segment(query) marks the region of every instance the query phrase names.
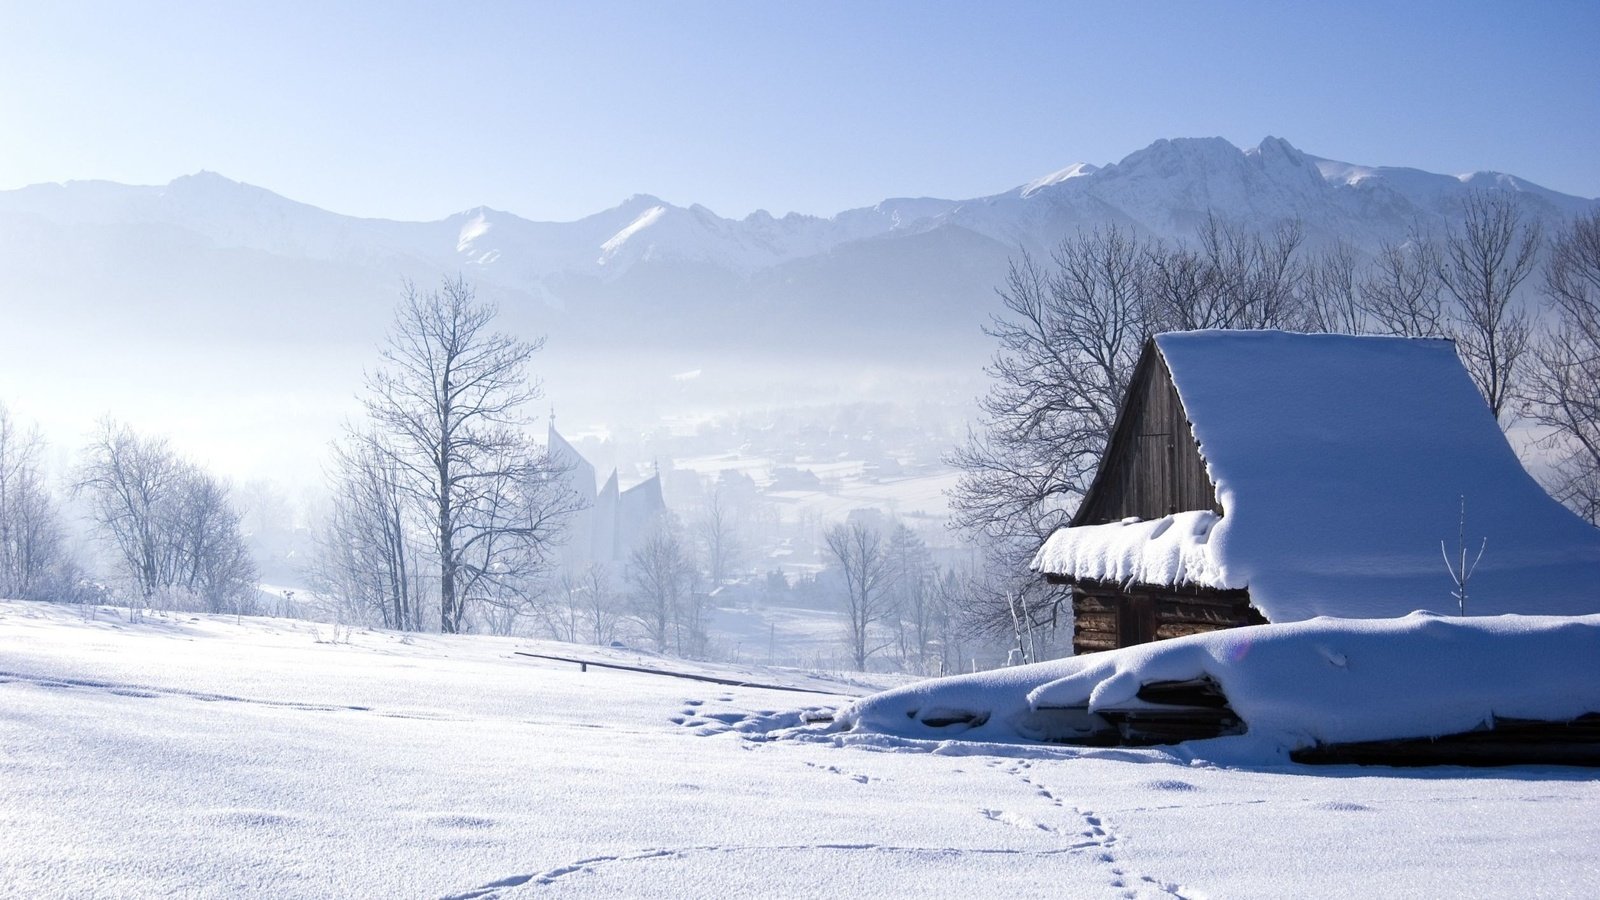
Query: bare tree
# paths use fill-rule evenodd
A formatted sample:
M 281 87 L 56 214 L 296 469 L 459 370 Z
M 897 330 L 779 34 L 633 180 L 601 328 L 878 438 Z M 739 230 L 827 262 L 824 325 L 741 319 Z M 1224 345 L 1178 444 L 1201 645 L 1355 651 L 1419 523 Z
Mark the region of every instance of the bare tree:
M 1527 379 L 1525 410 L 1532 420 L 1551 430 L 1546 445 L 1562 454 L 1555 468 L 1554 493 L 1591 522 L 1600 525 L 1600 212 L 1593 212 L 1574 221 L 1555 237 L 1545 268 L 1542 288 L 1554 320 L 1534 348 L 1532 366 Z
M 1324 252 L 1306 266 L 1300 281 L 1301 303 L 1307 331 L 1346 334 L 1362 334 L 1369 330 L 1358 283 L 1355 250 L 1340 240 L 1332 249 Z
M 742 551 L 738 535 L 738 528 L 732 506 L 721 484 L 715 482 L 706 496 L 704 506 L 694 523 L 694 533 L 700 548 L 712 589 L 722 585 L 737 565 Z
M 579 634 L 584 631 L 584 619 L 583 578 L 578 574 L 567 569 L 556 576 L 541 597 L 541 601 L 536 608 L 537 617 L 547 634 L 554 640 L 576 643 L 580 640 Z
M 589 628 L 589 637 L 594 644 L 604 646 L 615 640 L 622 617 L 622 612 L 613 586 L 611 573 L 605 563 L 593 562 L 583 570 L 581 588 L 584 616 Z
M 257 572 L 243 541 L 237 512 L 231 506 L 226 485 L 175 454 L 164 439 L 142 436 L 108 418 L 102 420 L 84 452 L 75 489 L 88 495 L 94 516 L 134 588 L 130 601 L 130 615 L 135 614 L 134 598 L 144 607 L 159 597 L 163 602 L 198 602 L 206 611 L 246 611 L 245 605 L 254 602 Z
M 1153 315 L 1163 329 L 1186 330 L 1213 328 L 1249 329 L 1291 327 L 1301 321 L 1299 282 L 1301 275 L 1297 254 L 1304 236 L 1298 223 L 1283 223 L 1265 235 L 1210 214 L 1197 231 L 1193 245 L 1181 244 L 1171 249 L 1157 245 L 1149 250 L 1152 277 L 1148 289 Z
M 839 568 L 845 584 L 845 607 L 850 648 L 856 669 L 864 672 L 869 656 L 882 646 L 874 631 L 891 617 L 893 609 L 886 592 L 889 569 L 880 534 L 877 530 L 861 522 L 833 525 L 824 534 L 826 547 Z
M 528 376 L 527 365 L 543 341 L 528 342 L 490 330 L 496 310 L 476 299 L 473 289 L 460 279 L 446 279 L 437 291 L 422 293 L 408 283 L 383 355 L 384 366 L 368 376 L 366 406 L 371 423 L 385 438 L 379 446 L 394 466 L 403 489 L 424 513 L 439 573 L 440 628 L 448 634 L 460 631 L 469 602 L 519 602 L 529 595 L 522 581 L 547 563 L 549 546 L 560 538 L 566 517 L 575 507 L 575 500 L 560 484 L 561 465 L 525 437 L 525 407 L 540 395 L 539 384 Z
M 36 429 L 24 430 L 0 403 L 0 597 L 40 599 L 47 590 L 63 588 L 59 583 L 60 568 L 71 563 L 65 557 L 59 520 L 54 503 L 46 486 L 39 459 L 43 448 L 43 440 Z
M 1516 198 L 1506 192 L 1478 192 L 1469 193 L 1463 203 L 1461 227 L 1448 233 L 1438 271 L 1439 279 L 1458 305 L 1450 329 L 1465 364 L 1497 420 L 1507 410 L 1520 373 L 1517 368 L 1530 340 L 1528 314 L 1514 303 L 1519 285 L 1533 272 L 1541 240 L 1540 223 L 1525 218 Z
M 1014 263 L 999 294 L 1005 310 L 984 330 L 1001 345 L 988 371 L 994 382 L 980 404 L 982 423 L 948 459 L 963 473 L 951 494 L 952 524 L 982 546 L 988 568 L 1024 573 L 1026 561 L 1053 530 L 1067 523 L 1093 478 L 1145 342 L 1158 331 L 1214 328 L 1360 327 L 1352 252 L 1328 256 L 1321 268 L 1321 281 L 1312 284 L 1322 306 L 1308 313 L 1300 225 L 1289 221 L 1264 232 L 1209 216 L 1191 242 L 1171 246 L 1141 241 L 1115 228 L 1082 233 L 1060 245 L 1047 269 L 1026 256 Z M 1056 624 L 1064 595 L 1029 578 L 1029 583 L 991 592 L 966 591 L 964 597 L 995 631 L 1014 631 L 1014 621 Z
M 400 481 L 400 469 L 376 431 L 349 435 L 334 448 L 334 464 L 330 474 L 333 507 L 318 537 L 314 575 L 318 589 L 374 614 L 384 627 L 409 631 L 422 629 L 417 567 L 419 556 L 407 494 Z
M 120 563 L 136 590 L 130 598 L 130 615 L 136 614 L 131 601 L 137 596 L 142 608 L 149 606 L 156 593 L 169 579 L 170 542 L 165 531 L 168 509 L 178 491 L 182 476 L 181 465 L 163 439 L 141 437 L 125 426 L 109 419 L 101 420 L 85 452 L 75 487 L 89 496 L 94 517 L 118 553 Z
M 253 613 L 258 585 L 257 569 L 243 539 L 239 513 L 230 502 L 230 487 L 192 463 L 181 463 L 179 493 L 167 507 L 170 511 L 170 538 L 175 544 L 180 567 L 174 582 L 190 597 L 200 601 L 204 611 L 211 613 Z
M 903 668 L 922 674 L 935 674 L 929 670 L 930 657 L 942 611 L 937 585 L 939 574 L 925 542 L 905 524 L 896 524 L 890 534 L 885 553 L 887 591 L 896 632 L 897 647 Z
M 1439 278 L 1440 258 L 1437 245 L 1420 227 L 1414 226 L 1402 242 L 1384 242 L 1380 247 L 1372 267 L 1361 281 L 1359 292 L 1361 310 L 1375 333 L 1409 337 L 1443 337 L 1446 332 L 1446 312 L 1441 296 L 1442 284 Z
M 982 431 L 973 431 L 949 459 L 963 474 L 952 494 L 956 526 L 1001 538 L 1035 543 L 1064 522 L 1071 508 L 1088 487 L 1143 344 L 1156 327 L 1145 289 L 1152 257 L 1147 247 L 1115 228 L 1080 235 L 1060 245 L 1049 273 L 1027 255 L 1013 264 L 999 295 L 1005 309 L 984 331 L 1001 344 L 987 372 L 995 381 L 981 402 Z
M 693 561 L 679 534 L 679 529 L 670 515 L 663 515 L 648 538 L 631 553 L 627 570 L 627 576 L 634 615 L 659 650 L 666 652 L 675 647 L 682 649 L 703 642 L 703 632 L 685 635 L 685 607 L 689 602 L 694 580 Z

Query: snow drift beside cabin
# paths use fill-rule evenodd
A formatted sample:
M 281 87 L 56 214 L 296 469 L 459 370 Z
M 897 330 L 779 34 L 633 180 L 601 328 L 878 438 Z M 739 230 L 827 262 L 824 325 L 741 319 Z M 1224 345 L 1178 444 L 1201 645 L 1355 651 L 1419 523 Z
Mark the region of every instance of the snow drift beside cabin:
M 1289 752 L 1319 744 L 1440 736 L 1470 731 L 1504 717 L 1563 722 L 1600 709 L 1600 617 L 1445 617 L 1419 612 L 1401 618 L 1354 620 L 1322 617 L 1301 623 L 1243 627 L 1003 670 L 919 682 L 856 701 L 835 716 L 839 729 L 917 739 L 1010 742 L 1038 740 L 1028 727 L 1028 714 L 1038 709 L 1087 708 L 1088 712 L 1140 706 L 1136 695 L 1143 684 L 1210 677 L 1248 728 L 1246 734 L 1190 744 L 1194 757 L 1243 764 L 1271 764 L 1285 761 Z M 935 722 L 968 719 L 982 724 L 931 726 Z
M 1524 470 L 1448 341 L 1253 331 L 1204 331 L 1158 335 L 1155 342 L 1172 375 L 1224 513 L 1206 536 L 1184 527 L 1185 512 L 1144 529 L 1168 542 L 1160 546 L 1131 546 L 1132 526 L 1116 524 L 1059 529 L 1032 562 L 1034 570 L 1076 578 L 1249 589 L 1251 603 L 1274 623 L 1325 615 L 1371 618 L 1403 615 L 1419 606 L 1454 611 L 1453 585 L 1440 555 L 1440 541 L 1456 548 L 1461 498 L 1465 495 L 1469 554 L 1487 537 L 1486 551 L 1470 583 L 1468 614 L 1580 615 L 1600 611 L 1600 532 L 1554 501 Z

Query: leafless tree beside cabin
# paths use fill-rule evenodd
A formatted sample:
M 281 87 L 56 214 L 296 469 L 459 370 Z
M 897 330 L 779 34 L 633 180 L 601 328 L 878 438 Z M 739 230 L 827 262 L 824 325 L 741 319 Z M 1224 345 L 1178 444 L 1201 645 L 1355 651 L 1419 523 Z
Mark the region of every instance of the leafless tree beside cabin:
M 1305 331 L 1339 334 L 1363 334 L 1370 330 L 1364 307 L 1355 250 L 1342 240 L 1305 264 L 1299 280 L 1300 306 Z
M 558 485 L 558 464 L 524 435 L 526 404 L 540 396 L 540 387 L 526 370 L 543 341 L 528 342 L 491 330 L 496 308 L 477 300 L 472 288 L 461 279 L 446 279 L 436 291 L 422 292 L 408 284 L 382 356 L 384 366 L 368 376 L 365 403 L 370 422 L 386 438 L 381 445 L 399 473 L 401 485 L 426 518 L 439 576 L 440 628 L 448 634 L 461 630 L 468 603 L 522 593 L 513 582 L 544 562 L 547 546 L 558 539 L 573 501 Z
M 1572 222 L 1554 238 L 1545 267 L 1542 289 L 1554 321 L 1536 344 L 1526 386 L 1526 412 L 1533 421 L 1551 430 L 1549 445 L 1565 454 L 1556 467 L 1554 493 L 1592 523 L 1600 524 L 1600 212 L 1593 212 Z
M 1461 224 L 1446 236 L 1438 271 L 1440 281 L 1457 303 L 1449 327 L 1463 361 L 1497 419 L 1508 410 L 1520 375 L 1518 367 L 1528 346 L 1531 330 L 1527 312 L 1516 304 L 1518 288 L 1534 270 L 1541 241 L 1539 221 L 1526 218 L 1514 194 L 1480 191 L 1469 194 L 1463 202 Z
M 880 626 L 888 623 L 894 612 L 891 599 L 888 595 L 889 563 L 880 533 L 864 522 L 831 525 L 824 533 L 825 545 L 831 558 L 838 566 L 845 585 L 845 609 L 849 647 L 856 669 L 864 671 L 870 655 L 888 644 L 875 633 Z
M 1439 248 L 1430 236 L 1419 227 L 1414 226 L 1403 241 L 1386 241 L 1382 243 L 1371 265 L 1360 280 L 1359 298 L 1366 325 L 1374 333 L 1407 337 L 1441 337 L 1446 335 L 1447 312 L 1442 296 L 1443 285 L 1439 277 L 1441 261 Z
M 1059 246 L 1048 269 L 1026 255 L 1014 262 L 999 293 L 1004 309 L 984 330 L 1001 345 L 987 371 L 994 382 L 980 404 L 981 424 L 948 459 L 962 474 L 951 494 L 952 524 L 982 544 L 989 568 L 1026 574 L 1026 561 L 1050 533 L 1067 522 L 1092 480 L 1145 341 L 1159 331 L 1204 328 L 1289 328 L 1305 326 L 1301 228 L 1288 222 L 1263 234 L 1209 216 L 1192 241 L 1173 245 L 1143 241 L 1115 227 L 1080 233 Z M 974 602 L 999 634 L 1013 629 L 1011 610 L 1019 604 L 1035 624 L 1058 623 L 1061 592 L 1046 589 L 1037 578 L 993 594 L 1005 604 Z
M 1142 286 L 1155 330 L 1238 329 L 1291 328 L 1302 323 L 1299 286 L 1302 272 L 1298 254 L 1305 238 L 1299 223 L 1283 223 L 1264 234 L 1208 214 L 1191 241 L 1168 247 L 1158 243 L 1147 250 L 1151 277 Z
M 1125 231 L 1113 228 L 1081 234 L 1063 243 L 1053 255 L 1049 270 L 1028 255 L 1014 262 L 998 295 L 1005 309 L 984 330 L 1001 345 L 987 370 L 994 383 L 980 403 L 982 430 L 973 430 L 949 460 L 963 473 L 952 494 L 955 526 L 999 539 L 1035 543 L 1064 523 L 1092 478 L 1144 341 L 1155 331 L 1156 320 L 1148 292 L 1152 275 L 1152 249 Z

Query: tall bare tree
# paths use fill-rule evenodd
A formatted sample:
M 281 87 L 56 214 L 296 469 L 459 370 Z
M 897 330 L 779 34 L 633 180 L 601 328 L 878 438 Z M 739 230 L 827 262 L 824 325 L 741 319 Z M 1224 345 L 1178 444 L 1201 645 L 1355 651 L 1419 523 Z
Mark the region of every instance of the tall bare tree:
M 1091 482 L 1145 341 L 1157 331 L 1187 329 L 1305 327 L 1306 321 L 1302 230 L 1289 222 L 1263 232 L 1208 216 L 1192 241 L 1171 246 L 1142 241 L 1115 227 L 1082 233 L 1062 243 L 1046 268 L 1025 255 L 1013 264 L 999 293 L 1004 309 L 984 330 L 1001 345 L 987 371 L 994 381 L 980 404 L 981 424 L 948 459 L 962 474 L 951 494 L 952 524 L 977 539 L 997 568 L 1018 572 L 1049 533 L 1065 524 Z M 1056 621 L 1060 591 L 1041 591 L 1035 586 L 999 592 L 997 597 L 1022 597 L 1029 620 Z M 996 611 L 995 628 L 1012 629 L 1012 604 Z M 1343 268 L 1336 273 L 1339 292 L 1351 291 Z
M 437 290 L 422 293 L 408 283 L 383 355 L 383 366 L 368 376 L 365 404 L 372 425 L 385 436 L 381 448 L 399 473 L 401 486 L 425 513 L 438 571 L 441 631 L 459 632 L 470 602 L 503 602 L 529 594 L 519 582 L 544 567 L 575 501 L 559 482 L 561 466 L 525 435 L 527 404 L 541 395 L 527 368 L 543 340 L 529 342 L 492 330 L 496 308 L 477 300 L 473 289 L 462 279 L 446 279 Z
M 1548 443 L 1562 455 L 1555 470 L 1554 493 L 1591 522 L 1600 525 L 1600 211 L 1573 220 L 1553 241 L 1545 268 L 1542 289 L 1554 321 L 1535 347 L 1526 388 L 1528 414 L 1536 422 L 1552 430 Z
M 878 627 L 889 620 L 894 609 L 887 593 L 889 567 L 880 532 L 862 522 L 832 525 L 824 534 L 825 544 L 833 560 L 838 566 L 845 585 L 845 608 L 850 649 L 857 670 L 865 670 L 868 658 L 883 645 L 875 633 Z
M 984 330 L 1001 345 L 986 372 L 995 380 L 980 404 L 983 423 L 950 458 L 963 473 L 952 495 L 956 525 L 998 538 L 1033 543 L 1063 523 L 1091 479 L 1142 346 L 1157 324 L 1147 291 L 1151 262 L 1150 249 L 1126 232 L 1113 228 L 1077 235 L 1055 251 L 1049 271 L 1027 255 L 1013 263 L 999 295 L 1005 309 Z
M 1447 235 L 1438 271 L 1440 281 L 1458 305 L 1449 329 L 1466 366 L 1496 418 L 1500 420 L 1516 390 L 1521 358 L 1527 348 L 1531 331 L 1527 312 L 1517 304 L 1517 289 L 1534 270 L 1541 241 L 1541 228 L 1537 220 L 1526 218 L 1514 194 L 1479 191 L 1468 194 L 1463 203 L 1461 224 Z

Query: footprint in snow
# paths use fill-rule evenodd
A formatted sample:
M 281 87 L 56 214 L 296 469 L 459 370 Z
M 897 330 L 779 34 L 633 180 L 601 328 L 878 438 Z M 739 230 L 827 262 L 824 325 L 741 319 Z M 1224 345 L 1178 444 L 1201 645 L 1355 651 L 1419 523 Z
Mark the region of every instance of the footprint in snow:
M 1139 787 L 1149 790 L 1173 792 L 1192 792 L 1199 789 L 1194 785 L 1181 780 L 1173 779 L 1160 779 L 1141 783 Z
M 1312 808 L 1326 811 L 1347 812 L 1373 811 L 1373 807 L 1358 803 L 1346 801 L 1326 801 L 1312 804 Z

